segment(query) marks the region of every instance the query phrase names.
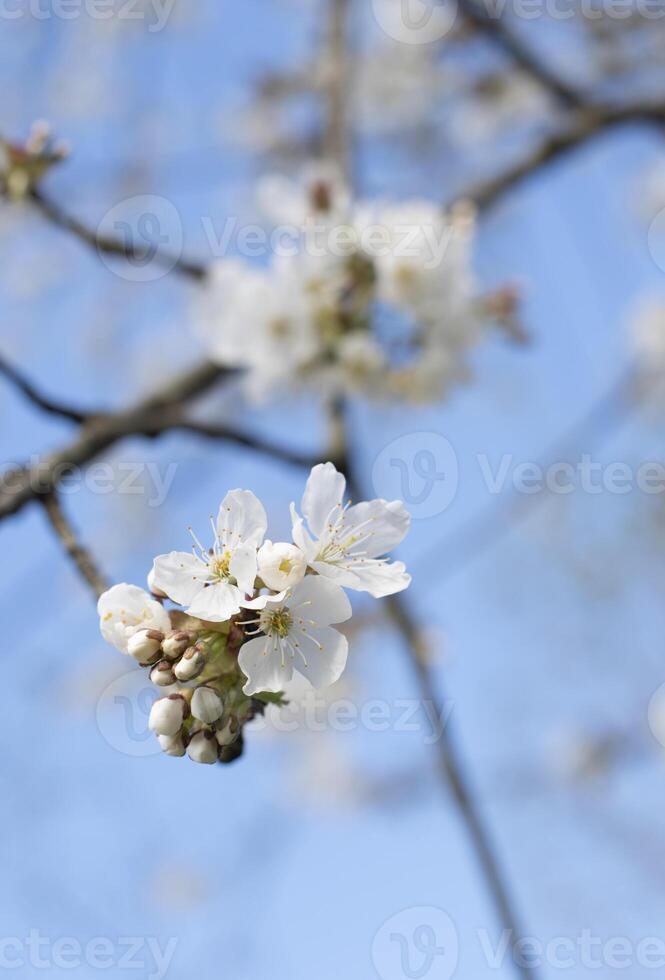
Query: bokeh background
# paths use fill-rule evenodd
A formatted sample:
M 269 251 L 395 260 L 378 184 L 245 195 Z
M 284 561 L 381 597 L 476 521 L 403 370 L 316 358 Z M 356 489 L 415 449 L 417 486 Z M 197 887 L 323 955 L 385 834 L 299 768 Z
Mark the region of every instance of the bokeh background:
M 416 518 L 400 553 L 415 577 L 407 597 L 430 641 L 436 678 L 453 714 L 465 760 L 528 934 L 545 942 L 554 937 L 665 938 L 665 769 L 648 704 L 663 682 L 665 513 L 662 493 L 540 495 L 518 523 L 486 485 L 477 458 L 486 456 L 493 468 L 538 460 L 611 392 L 632 361 L 631 321 L 647 295 L 665 296 L 665 273 L 648 235 L 665 181 L 665 141 L 655 129 L 635 123 L 601 135 L 506 195 L 480 222 L 475 268 L 484 287 L 519 283 L 528 345 L 513 345 L 497 334 L 474 354 L 474 378 L 443 404 L 416 408 L 353 402 L 353 450 L 368 489 L 383 496 L 389 476 L 375 461 L 397 439 L 407 465 L 435 433 L 449 440 L 458 468 L 457 494 L 432 516 Z M 0 769 L 1 937 L 92 937 L 177 939 L 167 977 L 366 979 L 377 974 L 371 948 L 384 922 L 407 908 L 436 907 L 450 915 L 459 936 L 459 977 L 510 977 L 510 962 L 492 970 L 478 942 L 477 929 L 499 930 L 464 829 L 437 777 L 424 716 L 415 731 L 274 730 L 260 725 L 236 766 L 215 769 L 161 756 L 147 732 L 148 688 L 100 637 L 92 597 L 59 549 L 40 508 L 31 507 L 2 525 L 3 747 Z M 319 107 L 311 92 L 271 102 L 270 81 L 297 68 L 311 87 L 324 4 L 283 0 L 177 0 L 163 30 L 151 31 L 155 11 L 145 2 L 142 19 L 0 17 L 1 133 L 19 139 L 35 118 L 48 118 L 74 152 L 47 180 L 50 194 L 95 226 L 109 208 L 134 195 L 157 194 L 174 203 L 182 221 L 187 255 L 208 257 L 203 215 L 221 229 L 226 216 L 255 220 L 255 180 L 269 171 L 295 172 L 318 125 Z M 83 406 L 119 407 L 203 354 L 191 324 L 197 286 L 173 275 L 135 283 L 24 205 L 0 208 L 2 353 L 51 393 Z M 559 111 L 542 93 L 522 88 L 504 104 L 462 84 L 507 67 L 487 39 L 402 47 L 403 59 L 374 50 L 389 42 L 366 3 L 358 3 L 353 36 L 361 57 L 357 89 L 356 170 L 361 194 L 445 199 L 515 158 L 560 122 Z M 155 554 L 186 545 L 188 524 L 202 529 L 228 488 L 249 487 L 265 500 L 273 538 L 289 536 L 288 503 L 301 495 L 306 473 L 240 449 L 172 434 L 157 441 L 126 441 L 105 457 L 117 478 L 108 494 L 74 485 L 63 502 L 110 577 L 142 584 Z M 659 27 L 614 24 L 599 38 L 586 23 L 521 24 L 541 54 L 576 83 L 622 98 L 660 92 Z M 408 658 L 377 603 L 356 602 L 349 671 L 329 697 L 396 704 L 418 697 Z M 657 396 L 618 404 L 565 446 L 602 464 L 659 461 L 665 450 L 662 407 Z M 204 399 L 198 411 L 316 454 L 326 431 L 315 400 L 302 395 L 250 408 L 233 389 Z M 20 462 L 74 436 L 70 424 L 41 416 L 2 380 L 2 462 Z M 149 474 L 138 493 L 119 492 L 118 482 L 137 461 L 174 475 L 165 502 L 156 507 Z M 615 976 L 607 962 L 593 972 L 577 962 L 567 976 Z M 622 975 L 640 978 L 655 971 L 633 963 Z M 137 977 L 156 975 L 146 950 Z M 86 978 L 100 972 L 84 965 L 70 972 Z M 44 972 L 26 962 L 15 976 Z M 407 976 L 395 965 L 383 980 Z

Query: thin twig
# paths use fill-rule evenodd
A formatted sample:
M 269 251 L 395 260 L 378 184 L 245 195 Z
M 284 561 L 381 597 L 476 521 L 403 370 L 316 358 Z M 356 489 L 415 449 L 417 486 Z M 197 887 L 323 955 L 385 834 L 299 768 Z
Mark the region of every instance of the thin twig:
M 34 187 L 30 192 L 29 198 L 33 205 L 53 224 L 72 234 L 99 253 L 130 259 L 145 261 L 145 247 L 141 249 L 128 240 L 103 234 L 90 228 L 81 221 L 68 213 L 64 208 L 50 199 L 42 189 Z M 163 249 L 151 248 L 152 261 L 168 270 L 173 269 L 183 275 L 196 280 L 202 280 L 209 274 L 205 264 L 189 260 Z
M 82 545 L 63 511 L 57 494 L 53 493 L 41 498 L 43 508 L 56 535 L 82 577 L 90 587 L 97 598 L 109 587 L 109 583 L 101 573 L 89 550 Z
M 540 84 L 565 106 L 572 108 L 583 108 L 586 104 L 585 97 L 559 76 L 535 54 L 506 21 L 499 10 L 492 11 L 485 6 L 486 0 L 458 0 L 460 9 L 464 17 L 488 37 L 499 45 L 523 71 Z
M 478 182 L 455 196 L 455 200 L 462 198 L 472 200 L 481 210 L 486 210 L 498 203 L 504 195 L 534 176 L 539 175 L 547 167 L 587 144 L 594 138 L 620 126 L 632 123 L 642 123 L 662 127 L 665 123 L 665 103 L 659 103 L 590 110 L 579 114 L 569 128 L 562 132 L 547 137 L 523 158 L 500 173 Z
M 85 412 L 70 405 L 53 399 L 43 394 L 24 374 L 11 364 L 0 354 L 0 373 L 8 380 L 37 408 L 46 413 L 63 418 L 81 425 L 95 413 Z

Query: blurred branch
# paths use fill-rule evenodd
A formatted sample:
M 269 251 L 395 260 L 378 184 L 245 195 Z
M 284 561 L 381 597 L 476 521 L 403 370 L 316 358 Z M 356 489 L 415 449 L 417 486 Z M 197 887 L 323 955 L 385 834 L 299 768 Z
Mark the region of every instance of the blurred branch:
M 644 103 L 631 106 L 590 109 L 577 115 L 571 127 L 563 132 L 547 137 L 525 157 L 499 174 L 479 182 L 460 194 L 456 195 L 454 199 L 465 198 L 471 200 L 482 210 L 495 205 L 502 196 L 528 179 L 540 173 L 543 169 L 581 147 L 596 137 L 619 126 L 632 123 L 644 123 L 661 127 L 665 124 L 665 103 L 655 104 Z
M 170 402 L 163 400 L 161 407 L 156 406 L 154 399 L 149 399 L 127 411 L 95 417 L 83 427 L 78 438 L 67 446 L 40 460 L 32 466 L 15 468 L 0 476 L 0 520 L 17 512 L 30 502 L 48 496 L 57 490 L 58 485 L 74 468 L 85 466 L 103 452 L 123 439 L 138 436 L 154 438 L 176 430 L 186 431 L 211 439 L 228 442 L 261 453 L 290 465 L 308 467 L 316 461 L 311 456 L 272 444 L 248 433 L 239 432 L 226 426 L 189 419 L 183 415 L 180 406 L 182 402 L 202 394 L 204 389 L 200 386 L 186 394 L 176 393 Z M 222 373 L 220 369 L 209 364 L 190 373 L 192 378 L 206 377 L 206 372 Z
M 41 188 L 33 187 L 29 193 L 29 200 L 52 224 L 72 234 L 88 246 L 100 253 L 131 259 L 145 260 L 145 253 L 130 242 L 123 239 L 101 234 L 68 213 L 61 206 L 50 199 Z M 156 249 L 152 260 L 170 270 L 174 269 L 185 276 L 198 280 L 204 280 L 208 271 L 206 265 L 188 260 L 161 249 Z
M 15 513 L 28 503 L 55 491 L 61 479 L 75 467 L 86 465 L 101 453 L 129 435 L 140 434 L 148 419 L 204 394 L 227 374 L 224 369 L 209 362 L 204 362 L 171 380 L 158 391 L 128 410 L 91 419 L 82 428 L 76 439 L 64 447 L 48 455 L 33 466 L 12 469 L 0 476 L 0 519 Z
M 41 393 L 27 377 L 0 355 L 0 374 L 13 384 L 36 408 L 43 412 L 67 419 L 78 424 L 83 424 L 94 413 L 84 412 L 65 403 L 56 401 Z
M 100 572 L 90 552 L 81 544 L 63 511 L 57 494 L 53 493 L 41 498 L 41 502 L 53 530 L 81 576 L 91 588 L 97 598 L 110 586 L 108 582 Z
M 485 0 L 458 0 L 460 9 L 463 15 L 473 26 L 499 45 L 524 72 L 546 89 L 561 103 L 570 108 L 583 108 L 586 104 L 584 96 L 577 92 L 575 88 L 559 77 L 541 60 L 510 26 L 499 12 L 499 7 L 494 13 L 485 6 Z

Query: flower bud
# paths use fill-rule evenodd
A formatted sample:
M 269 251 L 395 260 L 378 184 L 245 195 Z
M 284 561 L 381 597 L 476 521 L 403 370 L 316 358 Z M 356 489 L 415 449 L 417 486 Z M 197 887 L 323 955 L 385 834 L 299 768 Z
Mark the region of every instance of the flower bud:
M 171 631 L 166 637 L 162 645 L 163 655 L 169 659 L 175 661 L 185 653 L 191 642 L 192 636 L 188 632 L 182 631 Z
M 222 747 L 230 745 L 235 741 L 238 736 L 239 727 L 236 720 L 232 719 L 216 732 L 216 737 L 218 744 Z
M 222 700 L 216 692 L 210 688 L 201 686 L 195 690 L 192 697 L 191 708 L 194 717 L 207 724 L 211 724 L 217 721 L 223 715 L 224 707 Z
M 158 740 L 161 748 L 164 753 L 170 756 L 177 757 L 181 757 L 185 755 L 185 747 L 181 734 L 177 734 L 173 736 L 159 735 Z
M 129 638 L 127 646 L 128 653 L 142 665 L 149 665 L 161 658 L 161 644 L 164 638 L 164 634 L 160 631 L 143 629 L 136 632 Z
M 151 669 L 150 676 L 151 682 L 158 686 L 168 686 L 174 684 L 176 679 L 172 668 L 172 664 L 167 660 L 161 660 Z
M 149 728 L 159 735 L 174 736 L 181 728 L 187 709 L 187 705 L 183 697 L 179 695 L 170 695 L 155 701 L 150 712 L 149 721 Z
M 216 740 L 205 733 L 201 732 L 194 735 L 187 748 L 187 753 L 190 759 L 195 762 L 205 764 L 212 764 L 218 761 L 218 746 Z
M 190 647 L 175 666 L 174 673 L 178 680 L 183 681 L 188 681 L 193 679 L 201 673 L 206 663 L 206 659 L 201 650 L 195 647 Z

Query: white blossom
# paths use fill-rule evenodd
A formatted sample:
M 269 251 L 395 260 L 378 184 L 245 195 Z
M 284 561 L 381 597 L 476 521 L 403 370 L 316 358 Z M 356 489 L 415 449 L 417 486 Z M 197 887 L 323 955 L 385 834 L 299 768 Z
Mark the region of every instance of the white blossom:
M 128 645 L 132 636 L 140 630 L 152 629 L 169 632 L 171 625 L 169 614 L 158 601 L 152 598 L 142 589 L 135 586 L 123 583 L 114 586 L 102 594 L 98 602 L 98 613 L 100 617 L 100 630 L 105 640 L 123 653 L 128 654 Z
M 265 595 L 245 604 L 260 613 L 254 622 L 258 635 L 243 644 L 239 656 L 239 666 L 248 679 L 242 691 L 249 695 L 261 692 L 280 692 L 291 679 L 295 670 L 303 675 L 314 688 L 325 687 L 335 682 L 341 675 L 346 664 L 348 649 L 347 639 L 331 626 L 345 621 L 351 617 L 351 607 L 345 592 L 334 583 L 320 577 L 308 576 L 292 589 L 272 596 Z
M 296 545 L 288 543 L 273 543 L 267 540 L 258 552 L 258 575 L 268 588 L 279 592 L 295 585 L 304 577 L 307 569 L 307 559 L 305 555 Z
M 204 548 L 196 538 L 193 553 L 174 552 L 156 557 L 154 564 L 154 582 L 174 601 L 186 607 L 191 615 L 212 622 L 223 622 L 238 612 L 245 594 L 253 593 L 257 571 L 257 551 L 263 540 L 267 526 L 267 518 L 262 504 L 250 491 L 232 490 L 222 501 L 216 523 L 213 522 L 214 542 L 211 550 Z
M 170 756 L 177 757 L 183 757 L 185 754 L 185 749 L 182 737 L 179 733 L 172 736 L 162 735 L 158 735 L 158 740 L 161 748 L 164 753 Z
M 127 653 L 141 664 L 148 664 L 153 662 L 156 657 L 161 657 L 161 645 L 164 638 L 164 634 L 158 631 L 142 629 L 134 633 L 129 639 L 127 645 Z
M 411 580 L 402 562 L 389 562 L 384 556 L 404 539 L 410 524 L 410 516 L 401 502 L 378 499 L 353 505 L 343 503 L 346 486 L 346 479 L 331 462 L 314 466 L 307 483 L 301 506 L 305 521 L 297 513 L 292 503 L 293 539 L 307 556 L 308 564 L 313 570 L 345 587 L 369 593 L 375 597 L 387 596 L 406 589 Z

